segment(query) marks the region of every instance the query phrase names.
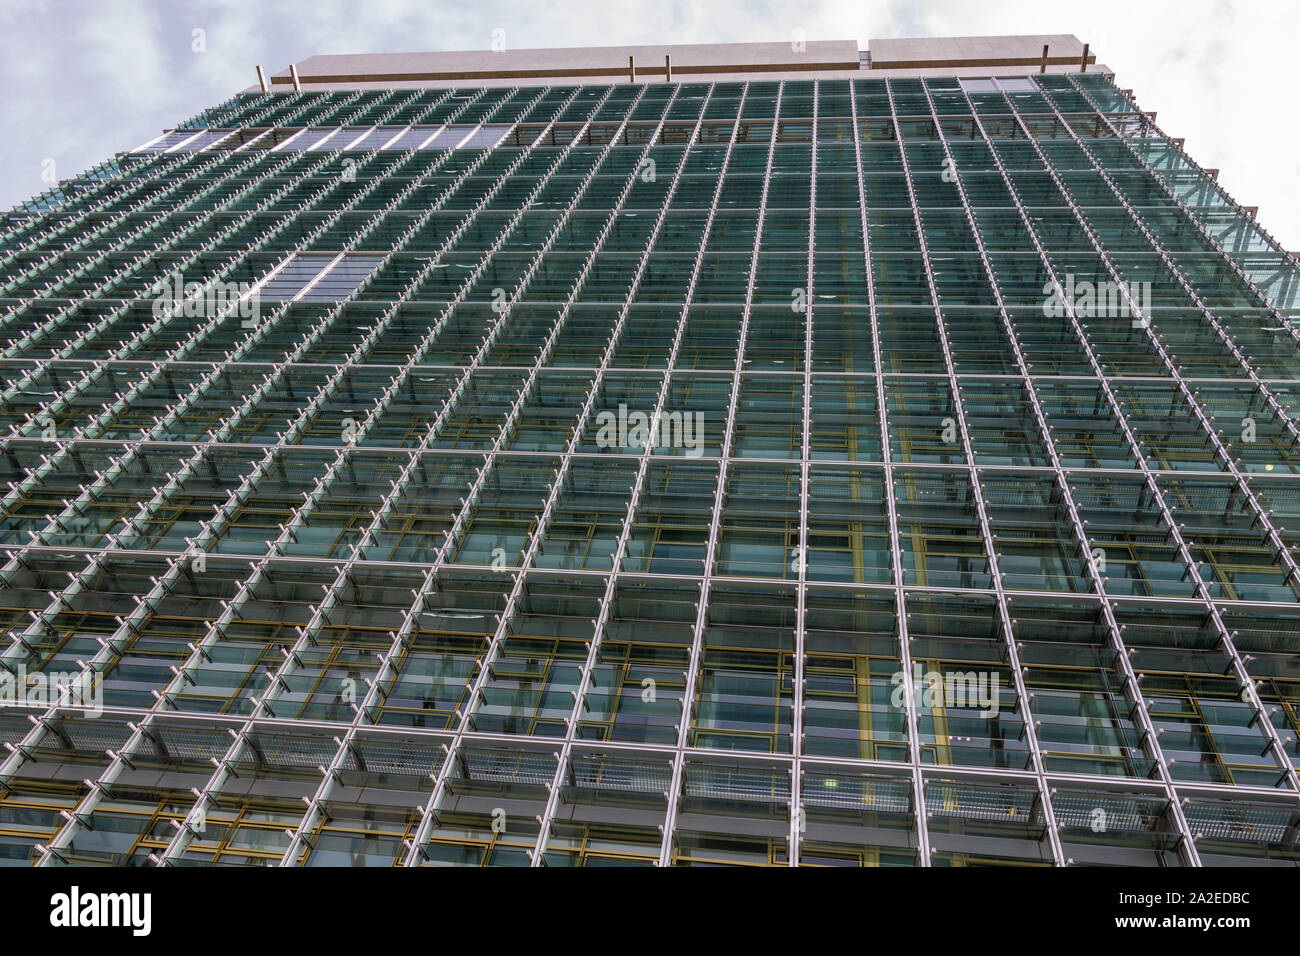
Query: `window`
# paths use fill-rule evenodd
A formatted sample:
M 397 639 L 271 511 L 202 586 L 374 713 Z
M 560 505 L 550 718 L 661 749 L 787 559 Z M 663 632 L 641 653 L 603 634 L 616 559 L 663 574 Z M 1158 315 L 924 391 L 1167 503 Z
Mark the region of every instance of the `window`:
M 137 153 L 176 152 L 192 152 L 216 148 L 227 149 L 237 148 L 257 137 L 257 148 L 274 148 L 281 152 L 342 150 L 351 151 L 428 149 L 490 149 L 498 145 L 513 128 L 510 124 L 493 125 L 425 126 L 353 126 L 300 129 L 291 127 L 266 129 L 217 129 L 196 133 L 192 130 L 174 130 L 137 149 Z
M 266 300 L 320 302 L 338 301 L 346 298 L 359 287 L 364 279 L 371 274 L 382 260 L 383 256 L 345 253 L 335 254 L 317 254 L 295 253 L 271 273 L 258 292 L 259 298 Z
M 1010 78 L 998 78 L 996 82 L 1003 92 L 1011 93 L 1016 92 L 1037 92 L 1037 86 L 1030 77 L 1012 77 Z
M 483 126 L 479 127 L 463 126 L 448 126 L 423 145 L 423 148 L 446 149 L 489 149 L 498 144 L 511 127 L 505 126 Z

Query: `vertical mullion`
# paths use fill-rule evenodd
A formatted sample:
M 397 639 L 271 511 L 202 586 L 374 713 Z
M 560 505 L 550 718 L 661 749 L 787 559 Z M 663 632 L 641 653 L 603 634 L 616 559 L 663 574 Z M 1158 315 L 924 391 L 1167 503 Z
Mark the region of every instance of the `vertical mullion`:
M 774 156 L 779 133 L 781 104 L 784 86 L 782 81 L 777 90 L 770 140 L 750 262 L 725 427 L 719 454 L 719 470 L 710 517 L 710 528 L 700 583 L 701 589 L 679 726 L 660 856 L 660 866 L 671 865 L 681 788 L 683 784 L 685 756 L 694 710 L 692 704 L 699 678 L 710 598 L 710 586 L 714 572 L 732 443 L 754 287 L 757 275 L 767 198 Z M 710 223 L 715 215 L 726 173 L 725 166 L 712 200 Z
M 415 593 L 412 607 L 399 630 L 393 634 L 394 641 L 383 655 L 376 671 L 376 675 L 359 707 L 318 789 L 308 804 L 308 810 L 295 830 L 281 860 L 281 866 L 295 866 L 302 844 L 307 842 L 306 834 L 318 821 L 323 814 L 321 805 L 331 792 L 336 782 L 336 774 L 360 728 L 362 719 L 370 719 L 370 710 L 380 696 L 385 674 L 389 672 L 394 679 L 398 672 L 392 661 L 406 648 L 406 641 L 418 615 L 430 593 L 436 591 L 436 575 L 431 568 L 419 590 Z M 394 500 L 401 492 L 412 470 L 419 464 L 421 453 L 436 430 L 431 428 L 420 448 L 411 453 L 407 465 L 402 468 L 398 479 L 393 481 L 388 492 L 384 493 L 371 523 L 361 536 L 347 561 L 349 571 L 361 558 L 367 538 L 391 509 Z M 412 352 L 406 366 L 393 378 L 385 392 L 384 398 L 393 394 L 415 366 L 415 362 L 425 343 L 420 343 Z M 481 210 L 505 182 L 519 161 L 532 150 L 526 148 L 481 201 L 475 211 Z M 382 397 L 375 405 L 357 434 L 359 439 L 374 422 L 384 405 Z M 422 276 L 418 276 L 407 286 L 406 293 L 413 292 Z M 349 368 L 365 346 L 362 342 L 348 362 Z M 427 336 L 425 342 L 431 340 L 442 327 L 439 323 Z M 396 315 L 398 302 L 389 311 L 385 321 L 389 321 Z M 498 244 L 510 232 L 509 224 L 498 240 Z M 318 492 L 324 489 L 325 480 L 318 482 Z M 444 413 L 451 408 L 450 398 L 444 409 Z M 462 230 L 469 224 L 470 216 L 462 224 Z M 417 226 L 413 226 L 405 235 L 410 236 Z M 300 509 L 296 520 L 301 518 L 305 509 Z M 431 257 L 430 269 L 438 257 Z M 485 151 L 480 160 L 485 159 L 490 151 Z M 523 213 L 517 213 L 514 222 Z M 381 330 L 379 326 L 372 336 Z M 450 314 L 449 308 L 443 318 Z M 420 220 L 427 218 L 428 212 Z M 475 163 L 471 170 L 480 164 Z
M 415 866 L 423 855 L 423 847 L 435 822 L 438 808 L 445 795 L 451 769 L 461 757 L 470 719 L 493 661 L 499 653 L 525 584 L 526 565 L 522 563 L 513 573 L 512 585 L 494 633 L 477 674 L 467 691 L 465 711 L 461 714 L 443 766 L 435 778 L 431 795 L 422 812 L 422 820 L 410 844 L 404 865 Z M 504 440 L 520 413 L 547 354 L 543 348 L 531 369 L 478 475 L 453 523 L 436 558 L 438 565 L 445 563 L 448 551 L 471 514 L 484 483 L 491 472 Z M 479 366 L 504 324 L 505 317 L 524 294 L 527 284 L 595 176 L 605 158 L 617 145 L 632 109 L 644 94 L 644 86 L 628 108 L 617 135 L 612 136 L 565 211 L 534 258 L 496 326 L 479 348 L 466 375 Z M 581 131 L 562 150 L 561 156 L 539 184 L 536 192 L 540 192 L 553 172 L 574 147 L 581 143 L 595 116 L 614 90 L 611 85 L 592 110 Z M 540 517 L 531 538 L 524 543 L 525 562 L 540 541 L 542 527 Z M 547 504 L 552 507 L 563 479 L 557 471 L 548 491 Z M 588 258 L 594 257 L 599 247 L 598 242 Z M 559 327 L 559 322 L 551 331 L 554 337 Z M 540 143 L 545 139 L 543 134 L 533 142 Z M 606 231 L 613 221 L 611 216 L 606 225 Z M 628 189 L 636 176 L 634 171 Z
M 996 603 L 999 629 L 1004 640 L 1016 690 L 1017 700 L 1036 778 L 1039 798 L 1043 810 L 1050 852 L 1057 866 L 1064 863 L 1038 747 L 1033 729 L 1033 719 L 1016 652 L 1009 609 L 995 540 L 992 531 L 961 392 L 929 250 L 905 140 L 900 126 L 892 80 L 888 86 L 891 111 L 934 312 L 934 319 L 945 365 L 955 417 L 959 429 L 971 494 L 990 571 L 990 583 Z M 933 116 L 933 106 L 923 77 L 917 81 L 925 92 Z
M 573 749 L 578 742 L 577 728 L 608 623 L 619 578 L 619 567 L 630 536 L 633 521 L 655 445 L 653 433 L 639 455 L 637 474 L 629 491 L 629 501 L 611 559 L 610 573 L 606 579 L 599 612 L 593 627 L 593 636 L 583 665 L 561 752 L 544 811 L 532 859 L 532 866 L 545 865 L 544 853 L 559 802 L 561 783 L 566 774 L 573 775 Z M 570 463 L 581 438 L 583 423 L 591 411 L 607 370 L 620 333 L 636 294 L 687 162 L 690 146 L 694 144 L 716 86 L 711 84 L 703 102 L 689 141 L 684 147 L 681 158 L 634 272 L 615 327 L 602 356 L 595 380 L 566 452 L 566 466 Z M 682 88 L 677 85 L 665 108 L 636 169 L 659 139 L 668 114 Z M 657 422 L 668 393 L 669 372 L 666 368 L 651 422 Z M 530 562 L 541 537 L 540 529 L 526 559 Z M 686 312 L 684 307 L 678 330 L 683 329 Z M 616 218 L 627 191 L 613 212 Z M 555 491 L 557 496 L 561 484 L 557 481 Z
M 910 780 L 917 845 L 916 856 L 920 867 L 932 866 L 927 819 L 914 676 L 907 619 L 905 583 L 889 430 L 887 401 L 870 238 L 870 221 L 865 187 L 861 143 L 862 138 L 856 105 L 858 87 L 855 82 L 850 97 L 856 172 L 863 237 L 864 263 L 872 341 L 873 366 L 882 454 L 883 493 L 889 527 L 895 621 L 903 688 L 902 703 L 908 740 Z
M 226 509 L 234 506 L 241 500 L 241 496 L 264 474 L 276 457 L 278 450 L 285 447 L 286 442 L 283 435 L 280 441 L 268 447 L 266 454 L 261 463 L 244 480 L 225 505 L 219 507 L 217 513 L 203 525 L 193 541 L 192 547 L 203 539 L 210 536 L 221 527 L 226 516 Z M 158 696 L 156 704 L 139 728 L 122 748 L 121 754 L 128 754 L 141 744 L 147 731 L 147 725 L 152 721 L 160 705 L 168 701 L 166 688 L 162 694 Z M 292 363 L 295 356 L 302 353 L 322 332 L 331 319 L 337 316 L 339 310 L 335 309 L 319 324 L 312 334 L 305 338 L 297 347 L 277 368 L 281 368 Z M 215 626 L 209 628 L 208 633 L 201 641 L 196 642 L 195 649 L 177 674 L 176 680 L 184 680 L 183 674 L 197 664 L 195 660 L 205 654 L 204 647 L 214 638 Z M 171 581 L 189 561 L 189 553 L 182 555 L 174 561 L 168 573 L 159 583 L 158 587 L 164 595 Z M 261 575 L 262 571 L 267 565 L 269 552 L 258 561 L 254 562 L 254 571 L 241 585 L 240 594 L 244 593 Z M 227 429 L 246 410 L 251 407 L 256 398 L 268 388 L 276 376 L 272 375 L 265 379 L 261 387 L 250 396 L 234 419 L 227 425 Z M 290 426 L 290 433 L 300 426 L 324 395 L 328 385 L 318 391 L 316 399 L 300 413 L 295 423 Z M 168 852 L 173 851 L 179 841 L 187 843 L 190 836 L 188 828 L 182 828 L 159 862 L 165 863 L 171 861 Z M 227 758 L 231 757 L 239 746 L 244 734 L 257 719 L 257 714 L 244 719 L 243 729 L 236 737 L 236 741 L 227 754 Z M 178 480 L 182 479 L 202 458 L 201 452 L 184 467 Z M 211 789 L 211 784 L 199 795 L 199 804 L 207 799 Z M 98 801 L 99 793 L 98 789 L 87 795 L 87 801 Z M 224 372 L 225 365 L 214 369 L 211 378 L 214 379 Z M 116 765 L 120 773 L 119 758 L 115 757 L 110 770 Z M 158 493 L 151 502 L 152 504 L 162 501 L 162 496 Z M 282 679 L 283 667 L 273 678 L 273 686 L 276 677 Z M 143 520 L 144 512 L 134 518 L 132 522 Z M 55 839 L 62 838 L 68 831 L 66 827 Z M 224 772 L 224 764 L 219 764 L 217 774 Z M 341 456 L 336 456 L 335 462 L 331 469 L 341 460 Z M 338 210 L 332 218 L 336 218 L 344 210 Z M 436 206 L 427 211 L 425 215 L 431 214 Z M 334 382 L 338 380 L 339 375 L 335 374 Z M 318 483 L 317 493 L 322 487 Z M 235 597 L 234 602 L 238 602 L 239 598 Z M 301 513 L 301 508 L 296 512 Z
M 794 666 L 792 690 L 790 816 L 788 866 L 799 866 L 802 834 L 806 827 L 806 812 L 802 804 L 802 763 L 806 670 L 807 569 L 809 562 L 809 543 L 808 538 L 811 446 L 810 433 L 813 344 L 815 256 L 817 218 L 818 134 L 820 81 L 812 80 L 813 107 L 811 126 L 808 246 L 806 263 L 804 323 L 804 367 L 802 386 L 799 514 L 799 537 L 797 549 L 796 612 L 794 632 Z
M 995 272 L 976 221 L 974 209 L 945 134 L 929 87 L 923 78 L 922 85 L 935 129 L 943 146 L 948 168 L 954 170 L 953 182 L 961 199 L 962 207 L 996 303 L 998 313 L 1007 336 L 1040 434 L 1056 472 L 1057 484 L 1070 508 L 1071 527 L 1076 532 L 1075 546 L 1080 549 L 1080 558 L 1087 550 L 1087 542 L 1072 499 L 1044 417 L 1030 380 L 1030 374 L 1017 340 Z M 1010 601 L 1001 592 L 1001 574 L 995 578 L 1002 635 L 1006 645 L 1006 658 L 1015 682 L 1015 690 L 1024 719 L 1024 738 L 1030 748 L 1043 816 L 1053 859 L 1058 867 L 1066 864 L 1049 786 L 1043 754 L 1036 728 L 1030 693 L 1024 684 L 1024 674 L 1009 608 Z M 991 550 L 996 547 L 991 535 L 987 544 Z M 1085 567 L 1092 568 L 1092 562 L 1083 561 Z
M 1121 289 L 1133 313 L 1142 319 L 1138 326 L 1148 337 L 1150 346 L 1160 357 L 1183 399 L 1192 410 L 1202 431 L 1213 445 L 1225 468 L 1237 480 L 1237 487 L 1248 502 L 1279 558 L 1288 569 L 1286 580 L 1300 582 L 1300 568 L 1242 474 L 1194 395 L 1153 330 L 1150 315 L 1144 315 L 1131 300 L 1120 273 L 1061 181 L 1053 175 L 1056 185 L 1070 201 L 1081 226 L 1116 286 Z M 1190 576 L 1220 636 L 1220 643 L 1232 662 L 1232 668 L 1243 689 L 1243 701 L 1251 705 L 1269 743 L 1269 748 L 1291 790 L 1300 798 L 1300 780 L 1276 729 L 1265 712 L 1251 677 L 1218 608 L 1178 523 L 1175 519 L 1144 456 L 1139 456 L 1140 463 Z M 1063 118 L 1053 102 L 1054 113 L 1111 191 L 1201 311 L 1208 317 L 1209 311 L 1181 270 L 1150 232 L 1093 152 Z M 1028 134 L 1017 113 L 1017 120 Z
M 327 588 L 326 593 L 309 622 L 299 629 L 299 636 L 293 647 L 284 654 L 285 658 L 271 678 L 267 692 L 261 700 L 254 699 L 255 709 L 244 722 L 238 732 L 234 734 L 235 740 L 222 760 L 216 763 L 216 771 L 200 794 L 196 806 L 208 801 L 216 802 L 211 793 L 221 788 L 232 773 L 230 766 L 249 744 L 249 738 L 260 711 L 266 707 L 266 701 L 274 698 L 277 686 L 287 687 L 285 677 L 292 672 L 292 668 L 305 644 L 310 642 L 326 607 L 337 598 L 338 591 L 346 580 L 355 560 L 356 548 L 351 556 L 346 562 L 338 566 L 334 583 Z M 158 861 L 159 865 L 169 865 L 187 847 L 193 835 L 189 826 L 179 828 L 175 836 Z M 267 567 L 278 543 L 288 534 L 288 526 L 282 526 L 280 535 L 262 558 L 258 569 Z M 307 818 L 306 813 L 296 829 L 290 833 L 289 850 L 301 843 L 300 836 Z M 384 666 L 401 645 L 400 641 L 395 639 L 385 657 L 381 659 L 379 674 Z M 346 451 L 346 446 L 327 469 L 327 475 L 332 473 L 342 460 Z M 363 703 L 367 703 L 379 687 L 377 680 L 371 686 Z M 487 152 L 460 177 L 462 182 L 486 156 Z M 359 707 L 352 723 L 354 727 L 364 711 Z M 308 409 L 304 409 L 295 426 L 306 420 Z M 323 487 L 322 480 L 318 479 L 315 493 L 319 494 Z M 298 351 L 303 351 L 310 342 L 310 338 L 300 345 Z M 310 494 L 302 507 L 309 507 L 313 498 Z M 408 467 L 418 460 L 413 453 Z M 497 186 L 504 182 L 507 174 L 499 178 Z M 408 291 L 414 291 L 415 282 L 408 287 Z M 209 638 L 215 633 L 215 628 L 209 631 Z M 342 742 L 339 747 L 339 753 L 344 749 Z M 322 327 L 318 327 L 316 334 L 320 334 Z M 317 397 L 325 393 L 323 388 Z M 433 268 L 431 261 L 427 269 Z M 313 808 L 309 801 L 308 810 Z M 480 204 L 487 201 L 487 196 Z
M 1179 850 L 1190 866 L 1200 866 L 1199 854 L 1159 741 L 1159 736 L 1148 712 L 1148 705 L 1131 662 L 1132 651 L 1124 643 L 1123 630 L 1114 613 L 1115 603 L 1106 592 L 1104 581 L 1092 562 L 1085 528 L 1080 520 L 1080 534 L 1085 534 L 1084 545 L 1089 552 L 1088 564 L 1099 595 L 1111 642 L 1123 679 L 1123 688 L 1130 695 L 1143 732 L 1142 744 L 1154 760 L 1164 785 L 1171 815 L 1180 835 Z M 1145 465 L 1145 456 L 1114 393 L 1069 297 L 1065 294 L 1057 271 L 1051 262 L 1016 188 L 969 96 L 965 94 L 969 109 L 1007 189 L 1057 296 L 1064 305 L 1063 311 L 1092 369 L 1110 410 L 1120 427 L 1135 459 L 1140 463 L 1149 486 L 1155 485 Z M 1016 114 L 1018 123 L 1078 221 L 1082 222 L 1081 214 L 1043 151 Z M 1078 512 L 1066 480 L 1061 481 L 1074 517 L 1078 520 Z M 1054 441 L 1050 446 L 1055 455 Z

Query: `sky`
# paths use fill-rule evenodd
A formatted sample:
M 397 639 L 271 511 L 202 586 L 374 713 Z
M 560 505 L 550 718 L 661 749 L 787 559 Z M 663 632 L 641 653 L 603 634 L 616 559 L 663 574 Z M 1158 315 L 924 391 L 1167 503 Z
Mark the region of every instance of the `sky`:
M 775 0 L 578 0 L 563 3 L 537 0 L 0 0 L 0 209 L 8 209 L 50 187 L 45 178 L 70 178 L 119 151 L 127 150 L 255 83 L 258 62 L 271 74 L 313 54 L 490 49 L 496 29 L 503 31 L 506 48 L 672 43 L 787 41 L 800 28 L 809 40 L 856 39 L 863 50 L 871 38 L 1072 33 L 1085 42 L 1171 136 L 1185 137 L 1188 152 L 1204 166 L 1220 169 L 1221 184 L 1243 205 L 1260 207 L 1259 222 L 1289 250 L 1300 250 L 1300 126 L 1291 121 L 1291 58 L 1300 27 L 1300 4 L 1259 0 L 919 0 L 805 0 L 788 3 Z

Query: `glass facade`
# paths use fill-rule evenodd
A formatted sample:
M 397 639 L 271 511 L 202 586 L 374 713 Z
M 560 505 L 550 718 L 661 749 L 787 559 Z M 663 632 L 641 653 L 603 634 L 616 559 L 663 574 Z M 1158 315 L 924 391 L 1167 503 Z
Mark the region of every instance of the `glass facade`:
M 1092 72 L 995 79 L 877 78 L 243 94 L 9 213 L 0 240 L 3 514 L 0 524 L 0 860 L 6 864 L 380 866 L 829 865 L 1300 865 L 1300 286 L 1294 261 L 1107 77 Z

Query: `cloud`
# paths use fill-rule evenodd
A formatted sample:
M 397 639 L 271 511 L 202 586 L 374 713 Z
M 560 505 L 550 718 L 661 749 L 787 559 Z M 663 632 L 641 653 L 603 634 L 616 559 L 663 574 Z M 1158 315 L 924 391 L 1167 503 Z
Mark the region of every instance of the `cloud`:
M 1169 134 L 1186 138 L 1189 152 L 1204 165 L 1221 169 L 1220 181 L 1239 202 L 1261 207 L 1260 220 L 1286 247 L 1300 249 L 1300 191 L 1297 187 L 1296 126 L 1278 118 L 1288 87 L 1291 39 L 1300 33 L 1300 5 L 1250 4 L 1225 0 L 1091 0 L 1087 3 L 1034 0 L 935 0 L 922 6 L 901 0 L 811 0 L 804 2 L 609 0 L 604 2 L 380 0 L 359 4 L 342 0 L 62 0 L 0 9 L 0 78 L 11 93 L 0 104 L 6 134 L 0 144 L 0 208 L 15 205 L 42 191 L 41 162 L 54 157 L 64 178 L 136 145 L 253 83 L 256 62 L 273 71 L 315 53 L 487 49 L 498 26 L 511 48 L 778 40 L 800 26 L 810 39 L 834 39 L 929 35 L 1075 33 L 1092 48 Z M 206 53 L 192 51 L 193 30 L 205 30 Z

